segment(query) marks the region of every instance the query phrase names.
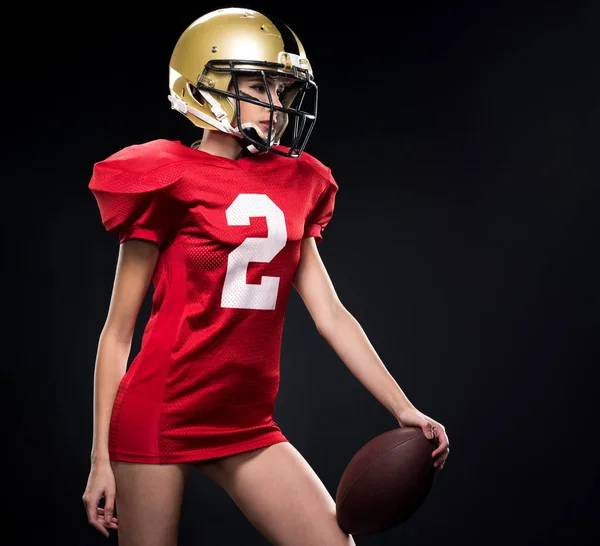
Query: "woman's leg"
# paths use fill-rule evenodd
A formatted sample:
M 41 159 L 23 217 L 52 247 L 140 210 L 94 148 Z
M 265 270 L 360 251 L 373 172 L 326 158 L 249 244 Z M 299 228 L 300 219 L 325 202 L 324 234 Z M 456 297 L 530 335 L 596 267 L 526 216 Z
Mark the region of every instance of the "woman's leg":
M 181 464 L 143 464 L 114 461 L 111 462 L 116 482 L 115 515 L 118 519 L 118 541 L 120 546 L 176 546 L 183 495 L 189 472 L 189 466 Z
M 341 530 L 337 523 L 335 502 L 323 483 L 301 454 L 288 442 L 281 443 L 220 459 L 219 464 L 198 468 L 227 491 L 233 500 L 259 532 L 273 544 L 279 546 L 355 546 L 353 538 Z

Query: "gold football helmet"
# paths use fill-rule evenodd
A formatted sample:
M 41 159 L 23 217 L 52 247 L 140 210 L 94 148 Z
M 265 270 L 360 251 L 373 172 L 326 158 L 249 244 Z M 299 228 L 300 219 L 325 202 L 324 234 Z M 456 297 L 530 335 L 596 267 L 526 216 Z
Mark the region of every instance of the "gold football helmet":
M 195 20 L 181 35 L 172 53 L 169 66 L 169 99 L 173 108 L 183 114 L 195 125 L 204 129 L 225 131 L 242 139 L 246 148 L 253 153 L 270 151 L 290 157 L 297 157 L 302 153 L 316 120 L 317 106 L 317 87 L 314 81 L 312 69 L 300 40 L 288 26 L 273 18 L 253 10 L 238 8 L 228 8 L 212 11 Z M 271 126 L 267 134 L 257 125 L 240 120 L 239 101 L 247 101 L 270 109 Z M 268 103 L 240 93 L 237 81 L 237 74 L 250 74 L 262 76 L 269 99 Z M 266 77 L 284 78 L 291 81 L 281 96 L 281 106 L 274 105 Z M 293 117 L 293 134 L 289 151 L 275 149 L 290 121 Z M 311 106 L 310 111 L 305 111 L 300 108 L 309 94 Z M 232 126 L 233 119 L 237 120 L 237 127 Z

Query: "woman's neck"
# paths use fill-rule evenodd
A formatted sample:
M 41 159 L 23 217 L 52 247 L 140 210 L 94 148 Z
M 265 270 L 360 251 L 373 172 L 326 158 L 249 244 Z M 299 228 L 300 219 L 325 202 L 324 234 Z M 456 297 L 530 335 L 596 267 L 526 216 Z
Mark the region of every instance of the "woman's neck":
M 235 160 L 239 159 L 245 155 L 245 150 L 240 144 L 239 138 L 233 135 L 230 135 L 217 130 L 213 130 L 205 129 L 203 136 L 199 144 L 194 148 L 210 154 Z

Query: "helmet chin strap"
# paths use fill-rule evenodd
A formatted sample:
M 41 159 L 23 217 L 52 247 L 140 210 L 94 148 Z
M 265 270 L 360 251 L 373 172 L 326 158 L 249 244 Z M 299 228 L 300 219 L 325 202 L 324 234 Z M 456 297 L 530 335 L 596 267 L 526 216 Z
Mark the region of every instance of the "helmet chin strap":
M 199 110 L 194 108 L 183 101 L 172 92 L 167 98 L 171 103 L 172 108 L 183 114 L 190 113 L 205 122 L 211 125 L 217 129 L 226 133 L 231 134 L 243 140 L 245 149 L 251 153 L 265 153 L 267 150 L 259 150 L 255 145 L 244 138 L 244 131 L 254 131 L 258 137 L 257 140 L 262 140 L 266 141 L 266 136 L 254 123 L 248 122 L 242 124 L 242 132 L 237 128 L 232 126 L 227 119 L 227 115 L 219 104 L 210 93 L 203 90 L 198 90 L 203 97 L 210 105 L 216 120 Z
M 267 140 L 267 136 L 262 132 L 258 126 L 251 122 L 247 122 L 242 124 L 242 131 L 244 135 L 248 137 L 246 148 L 253 153 L 262 153 L 266 152 L 267 145 L 266 144 Z M 250 139 L 265 143 L 265 150 L 257 149 L 256 145 L 249 140 Z
M 203 90 L 198 91 L 211 106 L 211 110 L 215 116 L 216 120 L 204 113 L 190 106 L 174 94 L 172 93 L 167 97 L 171 103 L 172 108 L 183 114 L 190 113 L 205 122 L 224 132 L 238 136 L 242 136 L 239 130 L 231 125 L 227 119 L 227 115 L 218 102 L 213 98 L 211 94 Z

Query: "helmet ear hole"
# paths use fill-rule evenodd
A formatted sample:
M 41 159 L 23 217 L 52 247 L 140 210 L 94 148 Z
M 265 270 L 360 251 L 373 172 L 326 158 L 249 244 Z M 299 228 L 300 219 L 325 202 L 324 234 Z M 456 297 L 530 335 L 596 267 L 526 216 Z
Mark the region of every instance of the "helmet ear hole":
M 192 96 L 200 105 L 204 105 L 205 103 L 205 99 L 196 87 L 190 84 L 187 85 L 187 86 Z

